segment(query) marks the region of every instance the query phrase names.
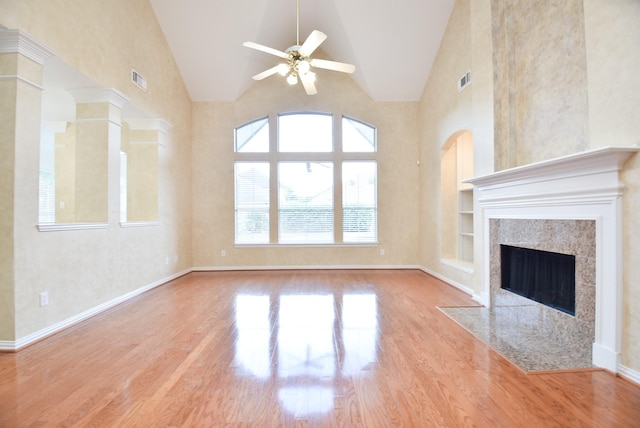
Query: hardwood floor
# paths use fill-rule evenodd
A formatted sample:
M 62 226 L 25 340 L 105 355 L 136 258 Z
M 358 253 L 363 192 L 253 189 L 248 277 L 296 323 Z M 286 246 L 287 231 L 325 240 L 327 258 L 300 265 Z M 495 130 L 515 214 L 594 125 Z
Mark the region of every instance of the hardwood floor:
M 287 271 L 192 273 L 151 291 L 130 302 L 14 354 L 0 354 L 0 427 L 22 427 L 97 426 L 101 427 L 338 426 L 361 427 L 579 427 L 640 427 L 640 387 L 602 370 L 527 375 L 448 318 L 435 307 L 475 305 L 468 296 L 419 271 Z

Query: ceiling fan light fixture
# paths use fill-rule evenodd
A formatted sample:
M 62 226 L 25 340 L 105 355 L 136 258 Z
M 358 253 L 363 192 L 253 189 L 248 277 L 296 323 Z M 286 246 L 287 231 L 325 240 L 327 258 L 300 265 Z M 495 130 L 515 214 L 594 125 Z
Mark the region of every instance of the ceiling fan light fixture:
M 296 85 L 298 81 L 297 75 L 294 73 L 290 73 L 286 80 L 288 84 L 291 85 Z
M 277 72 L 282 76 L 286 76 L 289 71 L 289 67 L 286 63 L 282 63 L 278 65 Z
M 309 72 L 311 67 L 309 61 L 305 60 L 300 60 L 297 65 L 297 69 L 300 74 L 305 74 Z

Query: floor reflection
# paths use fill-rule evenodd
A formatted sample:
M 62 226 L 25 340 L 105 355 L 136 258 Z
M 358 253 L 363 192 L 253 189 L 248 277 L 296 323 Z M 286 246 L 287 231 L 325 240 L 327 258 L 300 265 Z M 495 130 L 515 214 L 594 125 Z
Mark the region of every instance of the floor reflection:
M 235 365 L 243 370 L 245 374 L 250 374 L 258 378 L 269 378 L 271 374 L 271 364 L 269 356 L 270 342 L 270 296 L 248 295 L 238 295 L 236 299 L 236 326 L 238 334 L 235 346 Z
M 377 314 L 377 304 L 376 295 L 372 294 L 364 295 L 345 295 L 343 298 L 343 308 L 342 315 L 343 329 L 342 333 L 345 352 L 345 356 L 342 368 L 342 372 L 344 376 L 357 375 L 363 368 L 376 361 L 376 350 L 378 321 Z
M 238 375 L 253 377 L 259 380 L 277 377 L 282 385 L 278 391 L 279 402 L 287 412 L 300 416 L 330 412 L 333 408 L 335 384 L 343 377 L 366 376 L 371 365 L 377 358 L 378 323 L 377 298 L 375 294 L 353 294 L 338 295 L 330 294 L 320 295 L 288 294 L 275 296 L 244 294 L 236 296 L 235 308 L 237 335 L 234 364 Z
M 335 369 L 336 360 L 335 349 L 333 342 L 333 332 L 335 315 L 333 295 L 286 295 L 280 297 L 278 340 L 278 376 L 282 378 L 292 378 L 299 377 L 312 378 L 333 377 Z

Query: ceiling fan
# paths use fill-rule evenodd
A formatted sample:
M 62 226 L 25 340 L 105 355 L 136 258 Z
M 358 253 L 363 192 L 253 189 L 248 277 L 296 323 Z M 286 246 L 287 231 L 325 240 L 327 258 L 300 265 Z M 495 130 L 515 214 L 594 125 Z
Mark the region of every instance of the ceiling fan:
M 300 79 L 307 95 L 314 95 L 318 93 L 315 84 L 315 73 L 311 71 L 312 67 L 347 73 L 352 73 L 356 70 L 354 65 L 345 63 L 314 58 L 309 57 L 327 37 L 323 32 L 314 29 L 301 46 L 299 42 L 299 0 L 296 0 L 296 44 L 283 51 L 252 42 L 244 42 L 243 46 L 277 56 L 286 61 L 253 76 L 254 80 L 259 81 L 277 73 L 283 76 L 287 76 L 287 82 L 291 85 L 295 85 Z

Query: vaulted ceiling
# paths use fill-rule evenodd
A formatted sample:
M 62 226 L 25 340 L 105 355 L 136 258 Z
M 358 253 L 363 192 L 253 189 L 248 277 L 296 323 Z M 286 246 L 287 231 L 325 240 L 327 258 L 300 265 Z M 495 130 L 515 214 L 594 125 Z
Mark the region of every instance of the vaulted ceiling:
M 357 68 L 351 78 L 375 101 L 415 101 L 420 98 L 452 10 L 454 0 L 299 0 L 300 21 L 300 44 L 315 29 L 327 34 L 328 38 L 313 56 L 354 64 Z M 296 0 L 150 0 L 191 97 L 193 101 L 234 101 L 254 83 L 251 76 L 277 64 L 280 58 L 241 46 L 244 41 L 251 41 L 283 51 L 296 43 Z M 268 79 L 284 78 L 277 74 Z M 318 91 L 323 90 L 319 80 Z

